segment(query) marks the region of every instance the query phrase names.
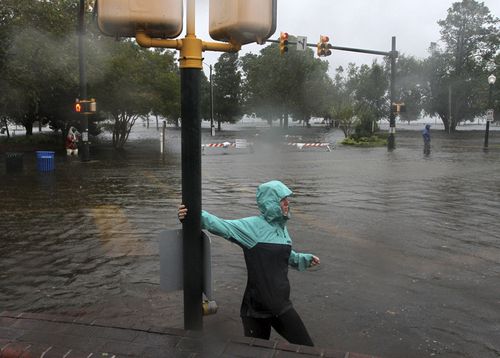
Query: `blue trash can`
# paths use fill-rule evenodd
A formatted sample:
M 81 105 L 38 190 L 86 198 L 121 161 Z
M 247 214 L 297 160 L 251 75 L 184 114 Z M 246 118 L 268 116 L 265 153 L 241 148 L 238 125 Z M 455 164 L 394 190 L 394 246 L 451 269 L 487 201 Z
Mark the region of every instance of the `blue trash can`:
M 37 160 L 37 167 L 38 171 L 45 172 L 52 171 L 55 169 L 55 165 L 54 160 L 55 152 L 51 151 L 38 151 L 36 152 Z

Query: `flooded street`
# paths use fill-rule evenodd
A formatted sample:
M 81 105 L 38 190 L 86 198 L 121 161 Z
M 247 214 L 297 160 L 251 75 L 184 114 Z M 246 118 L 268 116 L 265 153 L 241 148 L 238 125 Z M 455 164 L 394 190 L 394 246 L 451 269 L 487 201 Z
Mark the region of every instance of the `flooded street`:
M 258 184 L 271 179 L 281 180 L 293 190 L 289 228 L 297 252 L 312 252 L 322 259 L 319 268 L 303 273 L 291 271 L 292 300 L 317 346 L 367 353 L 385 357 L 500 357 L 500 176 L 500 131 L 490 132 L 490 150 L 483 151 L 483 131 L 467 131 L 448 136 L 440 131 L 432 131 L 432 153 L 424 158 L 420 131 L 403 131 L 396 133 L 396 151 L 388 152 L 386 148 L 355 148 L 338 145 L 330 152 L 324 149 L 289 150 L 274 146 L 265 131 L 255 136 L 256 129 L 243 131 L 226 131 L 211 139 L 207 130 L 203 134 L 203 143 L 230 141 L 243 137 L 255 143 L 255 153 L 230 149 L 206 149 L 202 158 L 203 208 L 223 218 L 233 219 L 257 214 L 255 191 Z M 161 230 L 180 227 L 176 218 L 176 209 L 181 199 L 180 130 L 169 129 L 167 133 L 167 154 L 161 156 L 158 132 L 137 125 L 135 138 L 128 143 L 124 152 L 114 152 L 108 144 L 93 145 L 89 164 L 56 152 L 55 172 L 37 173 L 34 153 L 25 153 L 23 173 L 6 173 L 2 155 L 0 171 L 0 310 L 109 315 L 115 317 L 134 315 L 143 320 L 162 320 L 168 327 L 183 327 L 182 295 L 159 292 L 159 268 L 158 235 Z M 242 333 L 239 311 L 246 280 L 244 259 L 240 248 L 219 238 L 213 238 L 214 295 L 220 312 L 205 319 L 206 329 L 218 329 L 236 334 Z M 298 142 L 340 142 L 343 133 L 314 127 L 290 130 Z

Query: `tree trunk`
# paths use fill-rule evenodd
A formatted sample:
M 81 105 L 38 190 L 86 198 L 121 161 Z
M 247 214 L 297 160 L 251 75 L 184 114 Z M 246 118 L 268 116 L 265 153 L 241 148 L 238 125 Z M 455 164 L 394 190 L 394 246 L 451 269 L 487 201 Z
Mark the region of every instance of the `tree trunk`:
M 24 126 L 26 130 L 26 136 L 32 136 L 33 134 L 33 122 L 28 122 L 30 123 L 26 123 Z
M 8 127 L 8 123 L 6 118 L 4 118 L 4 124 L 7 136 L 7 138 L 10 138 L 10 132 Z

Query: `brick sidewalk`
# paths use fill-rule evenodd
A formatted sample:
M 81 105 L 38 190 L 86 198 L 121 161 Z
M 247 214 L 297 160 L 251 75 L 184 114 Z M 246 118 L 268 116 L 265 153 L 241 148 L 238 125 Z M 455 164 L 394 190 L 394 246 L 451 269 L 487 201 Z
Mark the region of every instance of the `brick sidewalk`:
M 31 358 L 38 357 L 45 358 L 62 357 L 66 358 L 123 357 L 241 357 L 291 357 L 373 358 L 372 356 L 290 344 L 280 341 L 270 341 L 245 337 L 237 337 L 221 340 L 216 337 L 196 332 L 164 327 L 149 327 L 142 323 L 135 325 L 107 324 L 104 320 L 34 313 L 2 312 L 0 316 L 0 358 Z

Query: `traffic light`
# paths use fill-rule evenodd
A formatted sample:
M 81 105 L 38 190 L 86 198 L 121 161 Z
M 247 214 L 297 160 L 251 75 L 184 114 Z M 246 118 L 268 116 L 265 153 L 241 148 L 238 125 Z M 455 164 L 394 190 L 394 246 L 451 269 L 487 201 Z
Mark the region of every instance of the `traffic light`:
M 76 113 L 83 114 L 92 114 L 96 112 L 96 103 L 95 99 L 85 100 L 81 100 L 77 98 L 75 101 L 74 108 Z
M 392 103 L 392 109 L 391 107 L 393 113 L 399 113 L 406 112 L 406 108 L 405 103 Z
M 325 35 L 320 35 L 320 40 L 317 45 L 317 54 L 319 57 L 323 57 L 328 56 L 332 54 L 331 50 L 329 48 L 329 37 Z
M 81 113 L 83 108 L 82 109 L 82 104 L 81 104 L 79 99 L 76 99 L 74 107 L 75 111 L 75 112 L 80 113 Z
M 280 35 L 280 54 L 282 55 L 287 52 L 288 52 L 288 36 L 289 36 L 287 32 L 281 32 Z

